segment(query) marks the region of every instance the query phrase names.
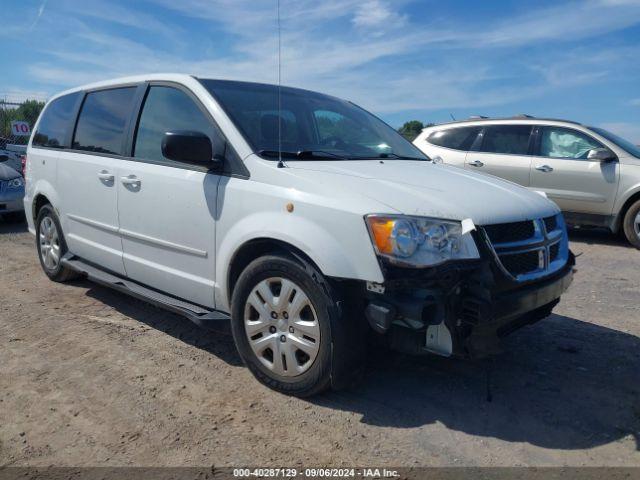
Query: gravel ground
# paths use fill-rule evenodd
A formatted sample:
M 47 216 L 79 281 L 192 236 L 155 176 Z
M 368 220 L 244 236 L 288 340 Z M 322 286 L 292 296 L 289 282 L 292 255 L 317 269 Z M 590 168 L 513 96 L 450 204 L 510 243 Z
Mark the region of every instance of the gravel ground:
M 493 402 L 487 402 L 485 368 L 482 364 L 428 357 L 384 356 L 369 359 L 365 380 L 353 389 L 306 400 L 285 397 L 260 386 L 241 364 L 228 331 L 204 332 L 182 318 L 84 280 L 64 285 L 50 282 L 40 270 L 32 238 L 25 226 L 0 223 L 0 465 L 27 466 L 188 466 L 320 466 L 325 465 L 394 466 L 518 466 L 577 465 L 640 466 L 640 253 L 603 231 L 573 231 L 572 250 L 579 255 L 576 280 L 552 316 L 507 338 L 504 352 L 493 360 Z

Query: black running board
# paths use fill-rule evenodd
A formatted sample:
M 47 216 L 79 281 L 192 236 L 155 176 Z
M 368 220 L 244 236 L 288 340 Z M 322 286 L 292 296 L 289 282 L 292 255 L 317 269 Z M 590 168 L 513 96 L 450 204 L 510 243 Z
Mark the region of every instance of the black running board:
M 225 313 L 203 307 L 162 293 L 144 286 L 136 282 L 105 271 L 67 253 L 61 260 L 63 265 L 68 268 L 87 276 L 89 280 L 114 289 L 183 316 L 199 326 L 204 328 L 218 326 L 220 321 L 229 321 L 230 316 Z

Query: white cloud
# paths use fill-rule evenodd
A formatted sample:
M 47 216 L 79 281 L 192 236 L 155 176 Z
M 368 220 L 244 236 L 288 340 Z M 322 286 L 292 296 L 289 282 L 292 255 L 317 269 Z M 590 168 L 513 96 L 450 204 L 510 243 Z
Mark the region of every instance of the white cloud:
M 45 10 L 46 6 L 48 0 L 43 0 L 38 9 L 37 15 L 35 19 L 29 28 L 30 31 L 33 30 L 38 23 L 43 14 Z
M 589 1 L 548 8 L 487 24 L 467 26 L 451 21 L 440 20 L 437 24 L 413 24 L 397 7 L 409 1 L 361 0 L 282 0 L 283 80 L 285 84 L 324 91 L 353 100 L 379 112 L 407 110 L 503 105 L 578 83 L 594 83 L 616 69 L 616 64 L 634 62 L 638 48 L 624 54 L 620 49 L 577 51 L 565 48 L 551 49 L 543 61 L 522 60 L 519 71 L 510 73 L 509 88 L 485 84 L 501 78 L 499 72 L 490 72 L 487 66 L 500 63 L 487 57 L 495 52 L 508 56 L 510 47 L 598 34 L 623 28 L 633 22 L 640 23 L 640 10 L 638 1 Z M 154 6 L 141 13 L 137 4 L 114 6 L 101 0 L 85 0 L 86 8 L 54 12 L 51 8 L 42 19 L 47 28 L 39 28 L 34 44 L 42 46 L 40 61 L 27 67 L 29 76 L 45 84 L 66 87 L 111 77 L 150 72 L 177 71 L 212 77 L 275 82 L 277 78 L 277 36 L 274 1 L 232 0 L 149 0 L 159 8 L 172 10 L 176 15 L 193 17 L 211 24 L 211 39 L 206 50 L 191 33 L 174 28 L 182 22 L 178 19 L 161 22 L 153 15 Z M 131 37 L 116 36 L 94 19 L 151 32 L 165 41 L 165 49 L 144 42 L 144 34 Z M 224 49 L 218 46 L 216 35 L 224 39 Z
M 590 0 L 592 1 L 574 2 L 542 9 L 533 9 L 528 13 L 511 18 L 487 28 L 483 35 L 477 36 L 476 40 L 478 44 L 513 47 L 542 41 L 565 40 L 574 40 L 586 38 L 629 27 L 640 22 L 640 4 L 637 0 L 617 1 Z
M 389 4 L 380 0 L 367 0 L 359 5 L 352 20 L 353 24 L 358 28 L 363 29 L 374 29 L 374 31 L 379 32 L 402 26 L 406 23 L 407 17 L 392 10 Z

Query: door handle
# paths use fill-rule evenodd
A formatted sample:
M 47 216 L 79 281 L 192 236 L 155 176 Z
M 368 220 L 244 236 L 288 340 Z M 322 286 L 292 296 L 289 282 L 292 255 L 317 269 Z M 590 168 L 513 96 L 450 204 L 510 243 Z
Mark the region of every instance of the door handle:
M 480 167 L 484 166 L 484 163 L 478 160 L 473 160 L 475 161 L 469 162 L 469 165 L 476 167 Z
M 127 176 L 121 177 L 121 183 L 125 185 L 139 186 L 142 182 L 134 175 L 129 175 Z
M 547 165 L 539 165 L 534 168 L 537 170 L 543 172 L 552 172 L 553 170 L 553 168 L 551 166 Z
M 114 175 L 105 170 L 103 170 L 99 172 L 98 177 L 101 180 L 107 182 L 112 182 L 114 179 Z

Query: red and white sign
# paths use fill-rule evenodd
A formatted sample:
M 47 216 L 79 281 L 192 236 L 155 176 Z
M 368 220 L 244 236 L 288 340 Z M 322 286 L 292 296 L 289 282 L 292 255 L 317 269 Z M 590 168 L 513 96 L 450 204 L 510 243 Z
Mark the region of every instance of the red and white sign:
M 11 121 L 11 130 L 13 135 L 18 136 L 30 136 L 30 127 L 28 123 L 23 121 Z

